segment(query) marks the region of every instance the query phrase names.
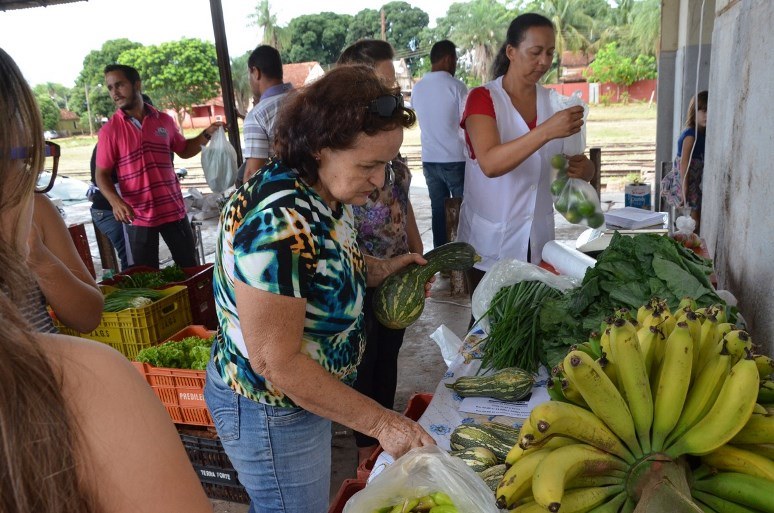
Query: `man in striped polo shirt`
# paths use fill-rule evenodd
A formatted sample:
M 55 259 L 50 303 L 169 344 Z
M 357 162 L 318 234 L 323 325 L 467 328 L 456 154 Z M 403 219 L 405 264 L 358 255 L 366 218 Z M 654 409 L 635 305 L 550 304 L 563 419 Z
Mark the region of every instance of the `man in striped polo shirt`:
M 223 123 L 213 123 L 195 138 L 187 139 L 179 132 L 172 117 L 143 102 L 140 75 L 134 67 L 114 64 L 104 68 L 107 90 L 118 108 L 107 124 L 102 127 L 98 135 L 96 166 L 97 185 L 112 207 L 115 219 L 127 225 L 128 237 L 134 264 L 159 268 L 159 234 L 164 239 L 176 263 L 182 267 L 196 266 L 196 262 L 193 232 L 187 216 L 180 186 L 174 171 L 171 155 L 172 150 L 183 159 L 194 157 Z M 112 169 L 117 171 L 119 194 L 111 179 Z

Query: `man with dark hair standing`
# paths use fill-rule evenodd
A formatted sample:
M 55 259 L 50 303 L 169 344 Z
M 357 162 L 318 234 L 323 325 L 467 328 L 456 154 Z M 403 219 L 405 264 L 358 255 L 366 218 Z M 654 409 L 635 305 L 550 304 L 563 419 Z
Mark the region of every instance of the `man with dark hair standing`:
M 141 79 L 136 69 L 127 65 L 112 64 L 104 69 L 107 89 L 118 109 L 98 135 L 96 163 L 96 180 L 98 188 L 111 205 L 115 219 L 127 225 L 129 244 L 134 264 L 159 268 L 159 234 L 168 246 L 175 262 L 182 267 L 191 267 L 196 265 L 193 233 L 186 212 L 181 190 L 172 164 L 171 151 L 185 159 L 196 156 L 222 122 L 213 123 L 195 138 L 187 139 L 179 132 L 173 118 L 143 101 Z M 119 194 L 111 178 L 114 168 L 117 174 Z
M 292 88 L 292 84 L 283 82 L 283 67 L 279 52 L 273 47 L 266 45 L 260 45 L 252 52 L 248 59 L 249 80 L 254 97 L 259 99 L 255 106 L 246 116 L 243 129 L 245 166 L 243 181 L 247 181 L 255 172 L 265 165 L 274 154 L 273 145 L 274 124 L 283 100 L 287 94 Z
M 450 41 L 444 40 L 434 44 L 430 51 L 431 69 L 414 87 L 412 94 L 412 104 L 417 114 L 421 132 L 423 170 L 431 203 L 433 242 L 435 248 L 447 242 L 445 211 L 445 199 L 451 197 L 462 197 L 463 193 L 465 167 L 464 142 L 459 124 L 467 95 L 467 88 L 464 83 L 454 77 L 457 64 L 456 46 Z

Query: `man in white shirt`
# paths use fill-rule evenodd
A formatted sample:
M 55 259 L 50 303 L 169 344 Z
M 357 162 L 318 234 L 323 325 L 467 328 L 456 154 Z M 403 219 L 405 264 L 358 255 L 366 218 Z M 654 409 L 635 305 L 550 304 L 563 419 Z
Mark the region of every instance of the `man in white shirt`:
M 421 132 L 423 170 L 431 202 L 433 242 L 435 248 L 447 242 L 445 212 L 445 199 L 451 197 L 462 197 L 463 193 L 465 166 L 464 145 L 463 133 L 459 125 L 467 93 L 467 88 L 464 83 L 454 77 L 457 64 L 456 46 L 451 41 L 443 40 L 434 44 L 430 51 L 431 69 L 414 87 L 412 93 L 412 105 L 417 114 Z
M 274 155 L 273 144 L 274 124 L 283 101 L 288 92 L 292 88 L 292 84 L 283 82 L 283 68 L 279 52 L 273 47 L 266 45 L 261 45 L 254 50 L 248 59 L 249 80 L 254 97 L 260 98 L 254 107 L 245 118 L 243 132 L 245 144 L 243 154 L 245 158 L 243 182 L 246 181 Z

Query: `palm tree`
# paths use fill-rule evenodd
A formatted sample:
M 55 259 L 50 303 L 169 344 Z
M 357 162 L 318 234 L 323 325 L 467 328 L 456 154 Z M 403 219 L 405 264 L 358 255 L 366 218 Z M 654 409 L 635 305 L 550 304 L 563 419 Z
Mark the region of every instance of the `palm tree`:
M 231 68 L 232 78 L 237 110 L 242 116 L 246 115 L 249 109 L 250 100 L 253 95 L 248 76 L 248 67 L 247 62 L 251 52 L 249 51 L 244 54 L 236 58 L 232 59 Z
M 271 13 L 269 0 L 260 0 L 254 13 L 250 14 L 249 17 L 253 21 L 247 26 L 256 26 L 262 29 L 263 35 L 261 43 L 267 45 L 271 46 L 281 52 L 290 45 L 291 35 L 287 27 L 280 27 L 277 23 L 276 15 Z
M 643 0 L 634 4 L 630 13 L 629 22 L 631 29 L 631 38 L 634 48 L 640 52 L 647 55 L 659 56 L 661 16 L 661 4 L 660 0 Z

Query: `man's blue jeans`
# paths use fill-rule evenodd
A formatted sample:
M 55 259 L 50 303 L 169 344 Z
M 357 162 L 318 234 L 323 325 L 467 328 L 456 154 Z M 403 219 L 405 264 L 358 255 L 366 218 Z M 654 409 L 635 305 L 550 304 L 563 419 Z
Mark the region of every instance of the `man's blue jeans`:
M 211 360 L 208 365 L 204 396 L 225 451 L 238 474 L 238 479 L 246 489 L 251 499 L 250 513 L 288 513 L 295 512 L 324 513 L 328 512 L 331 460 L 331 422 L 303 409 L 274 407 L 253 401 L 235 393 L 221 378 Z
M 131 264 L 131 258 L 127 251 L 127 236 L 125 231 L 124 224 L 116 220 L 112 210 L 105 210 L 92 208 L 91 213 L 92 219 L 95 226 L 98 230 L 108 237 L 116 251 L 120 260 L 121 269 L 115 271 L 122 271 L 127 269 Z
M 465 162 L 432 163 L 423 161 L 423 171 L 428 189 L 431 204 L 433 243 L 435 248 L 448 242 L 446 233 L 445 200 L 451 197 L 463 197 L 465 166 Z

